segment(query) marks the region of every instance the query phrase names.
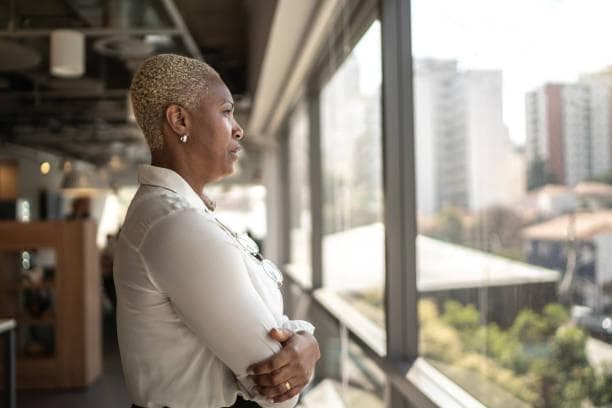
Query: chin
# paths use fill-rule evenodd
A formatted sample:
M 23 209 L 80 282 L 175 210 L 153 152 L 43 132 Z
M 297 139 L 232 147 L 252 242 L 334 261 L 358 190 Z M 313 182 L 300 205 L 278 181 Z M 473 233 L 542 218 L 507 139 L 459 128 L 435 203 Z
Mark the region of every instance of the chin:
M 225 170 L 223 174 L 220 178 L 224 178 L 229 177 L 235 174 L 236 173 L 236 169 L 234 165 L 232 164 L 226 169 Z

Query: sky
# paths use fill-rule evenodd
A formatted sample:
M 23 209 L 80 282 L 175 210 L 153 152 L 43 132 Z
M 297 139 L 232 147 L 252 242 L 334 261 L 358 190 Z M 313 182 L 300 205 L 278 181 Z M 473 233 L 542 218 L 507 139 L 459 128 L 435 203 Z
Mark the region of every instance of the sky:
M 597 72 L 612 65 L 612 0 L 412 0 L 412 41 L 414 58 L 428 57 L 458 60 L 460 67 L 464 69 L 502 69 L 503 89 L 504 120 L 509 129 L 510 137 L 515 144 L 522 144 L 525 138 L 524 109 L 525 93 L 547 82 L 573 82 L 582 74 Z

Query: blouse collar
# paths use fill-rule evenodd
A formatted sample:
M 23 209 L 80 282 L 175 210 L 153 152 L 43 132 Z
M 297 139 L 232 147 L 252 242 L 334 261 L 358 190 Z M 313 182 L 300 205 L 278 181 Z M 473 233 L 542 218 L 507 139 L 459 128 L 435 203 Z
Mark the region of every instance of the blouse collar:
M 207 211 L 212 211 L 205 205 L 203 197 L 198 195 L 181 175 L 170 169 L 151 165 L 141 164 L 138 168 L 138 180 L 141 185 L 149 185 L 163 188 L 174 192 L 189 202 L 193 206 L 199 208 L 203 208 Z

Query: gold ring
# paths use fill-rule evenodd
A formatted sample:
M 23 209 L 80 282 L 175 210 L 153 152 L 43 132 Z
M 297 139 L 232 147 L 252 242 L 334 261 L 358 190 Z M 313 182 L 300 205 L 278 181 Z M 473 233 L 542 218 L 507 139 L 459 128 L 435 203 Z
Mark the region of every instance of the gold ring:
M 289 381 L 288 381 L 284 383 L 285 387 L 287 390 L 287 391 L 291 390 L 292 387 Z

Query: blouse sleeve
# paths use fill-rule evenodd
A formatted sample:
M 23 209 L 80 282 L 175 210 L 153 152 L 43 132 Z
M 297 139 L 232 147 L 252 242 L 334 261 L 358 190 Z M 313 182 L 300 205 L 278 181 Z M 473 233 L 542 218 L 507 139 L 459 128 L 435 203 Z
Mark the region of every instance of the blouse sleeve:
M 248 379 L 246 371 L 250 365 L 268 358 L 280 350 L 282 345 L 268 336 L 269 331 L 280 326 L 251 283 L 240 250 L 228 235 L 212 221 L 194 209 L 185 209 L 166 217 L 151 228 L 141 247 L 141 251 L 147 262 L 151 277 L 162 291 L 166 293 L 177 313 L 185 323 L 220 360 L 234 373 L 242 388 L 249 392 L 249 397 L 265 407 L 292 407 L 297 403 L 298 396 L 281 403 L 273 403 L 254 395 L 253 382 Z

